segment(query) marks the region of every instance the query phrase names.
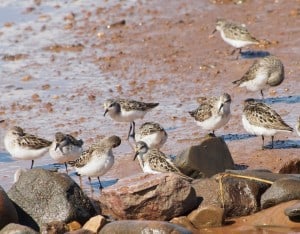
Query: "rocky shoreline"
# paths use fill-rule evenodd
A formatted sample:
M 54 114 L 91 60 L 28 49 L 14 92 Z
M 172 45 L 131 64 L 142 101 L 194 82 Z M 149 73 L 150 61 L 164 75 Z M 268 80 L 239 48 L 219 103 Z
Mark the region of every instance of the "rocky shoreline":
M 139 233 L 148 230 L 169 233 L 203 233 L 211 231 L 217 233 L 223 228 L 235 231 L 242 227 L 247 227 L 258 231 L 259 227 L 269 228 L 275 225 L 280 228 L 300 231 L 300 176 L 296 174 L 281 174 L 273 173 L 267 170 L 236 170 L 226 144 L 220 137 L 206 136 L 198 145 L 189 147 L 176 157 L 174 162 L 185 174 L 195 178 L 191 180 L 173 173 L 151 174 L 142 173 L 119 179 L 117 183 L 102 190 L 97 198 L 89 198 L 81 189 L 71 177 L 64 173 L 37 168 L 21 172 L 18 180 L 6 193 L 2 188 L 0 195 L 0 223 L 1 233 L 10 233 L 20 230 L 29 233 Z M 243 225 L 235 226 L 240 218 L 244 219 Z M 194 165 L 195 157 L 200 164 Z

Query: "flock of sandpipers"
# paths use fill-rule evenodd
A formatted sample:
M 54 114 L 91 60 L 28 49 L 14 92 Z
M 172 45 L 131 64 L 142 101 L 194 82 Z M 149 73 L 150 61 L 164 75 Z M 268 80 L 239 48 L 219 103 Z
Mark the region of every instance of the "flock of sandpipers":
M 99 177 L 104 175 L 114 164 L 114 158 L 112 149 L 120 145 L 121 141 L 120 137 L 114 135 L 103 139 L 98 142 L 91 145 L 87 150 L 83 150 L 83 141 L 79 140 L 68 134 L 57 132 L 53 141 L 49 141 L 27 133 L 21 127 L 15 126 L 7 130 L 4 140 L 5 147 L 14 159 L 28 160 L 32 160 L 31 169 L 33 166 L 34 160 L 44 155 L 48 152 L 53 159 L 59 163 L 64 163 L 68 174 L 67 164 L 75 167 L 76 172 L 80 175 L 88 176 L 89 180 L 91 181 L 90 177 L 97 177 L 101 189 L 103 188 Z M 114 120 L 120 122 L 130 122 L 130 127 L 127 138 L 133 137 L 136 143 L 135 149 L 136 153 L 134 159 L 137 157 L 143 172 L 152 173 L 174 172 L 184 176 L 173 163 L 170 158 L 160 151 L 161 146 L 166 142 L 168 136 L 164 128 L 157 123 L 153 122 L 145 122 L 135 133 L 135 120 L 144 117 L 147 112 L 159 105 L 159 103 L 146 103 L 133 100 L 117 98 L 117 99 L 107 99 L 104 104 L 104 117 L 107 113 Z M 287 125 L 276 111 L 262 102 L 251 99 L 247 99 L 244 103 L 244 108 L 242 116 L 242 123 L 245 129 L 248 133 L 261 136 L 263 141 L 262 145 L 264 146 L 264 136 L 271 136 L 272 140 L 272 149 L 274 135 L 279 132 L 292 132 L 293 128 Z M 276 86 L 282 83 L 284 79 L 284 67 L 281 61 L 277 57 L 270 55 L 255 61 L 242 78 L 233 82 L 240 87 L 244 87 L 251 91 L 260 91 L 263 99 L 263 90 L 271 86 Z M 229 94 L 225 93 L 218 97 L 198 97 L 199 107 L 195 110 L 188 112 L 200 127 L 211 132 L 213 135 L 215 130 L 227 124 L 230 118 L 230 110 L 231 98 Z M 216 27 L 215 31 L 219 31 L 223 40 L 235 48 L 241 53 L 241 48 L 253 44 L 257 44 L 260 42 L 252 36 L 245 27 L 228 21 L 223 19 L 218 19 L 216 23 Z M 300 137 L 300 117 L 296 125 L 295 129 Z

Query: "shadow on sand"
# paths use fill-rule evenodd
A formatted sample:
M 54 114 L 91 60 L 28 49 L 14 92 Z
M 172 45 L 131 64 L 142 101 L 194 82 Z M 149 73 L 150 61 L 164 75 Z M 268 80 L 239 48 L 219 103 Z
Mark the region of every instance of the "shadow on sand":
M 271 55 L 270 54 L 268 51 L 252 51 L 248 50 L 250 51 L 246 51 L 242 52 L 244 51 L 241 52 L 239 57 L 245 59 L 261 58 Z
M 274 141 L 273 148 L 274 149 L 283 149 L 296 148 L 300 148 L 300 140 L 276 140 L 278 141 Z M 267 149 L 271 149 L 272 144 L 271 143 L 270 141 L 265 147 Z
M 262 99 L 256 99 L 254 100 L 262 102 L 266 104 L 283 103 L 291 104 L 300 103 L 300 96 L 288 96 L 284 97 L 278 97 Z

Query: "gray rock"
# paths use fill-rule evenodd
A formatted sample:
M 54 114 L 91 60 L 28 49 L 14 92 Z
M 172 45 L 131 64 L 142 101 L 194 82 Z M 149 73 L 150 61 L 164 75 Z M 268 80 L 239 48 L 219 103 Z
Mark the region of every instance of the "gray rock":
M 221 172 L 223 172 L 227 169 L 234 169 L 234 162 L 232 158 L 229 150 L 226 144 L 222 138 L 208 135 L 202 139 L 198 145 L 192 146 L 179 153 L 176 158 L 174 162 L 177 167 L 185 174 L 193 178 L 200 178 L 209 177 Z
M 12 201 L 14 201 L 17 208 L 20 223 L 27 225 L 37 230 L 41 227 L 43 223 L 49 223 L 53 221 L 69 222 L 77 219 L 83 223 L 96 214 L 96 212 L 89 198 L 85 195 L 81 189 L 68 175 L 39 168 L 34 168 L 34 169 L 24 172 L 17 182 L 12 187 L 8 192 L 8 195 Z
M 129 220 L 124 220 L 120 221 L 117 221 L 107 224 L 101 229 L 100 234 L 131 234 L 152 233 L 162 233 L 183 234 L 193 234 L 190 231 L 176 224 L 171 223 L 162 221 L 149 221 Z
M 268 190 L 262 195 L 261 200 L 261 207 L 264 209 L 278 204 L 284 202 L 292 200 L 300 199 L 300 178 L 281 178 L 283 179 L 276 180 Z
M 300 222 L 300 202 L 297 203 L 291 206 L 286 208 L 284 211 L 285 215 L 289 217 L 289 219 L 296 222 Z
M 11 223 L 7 225 L 2 229 L 1 228 L 0 234 L 39 234 L 36 231 L 26 226 L 21 225 L 19 224 Z
M 197 200 L 195 192 L 188 180 L 174 173 L 148 174 L 141 173 L 139 174 L 121 179 L 114 185 L 102 190 L 102 193 L 99 199 L 103 213 L 111 216 L 117 219 L 140 219 L 163 220 L 168 220 L 191 211 L 200 205 Z
M 10 223 L 18 223 L 18 215 L 16 210 L 12 202 L 2 187 L 0 185 L 0 230 L 5 226 Z

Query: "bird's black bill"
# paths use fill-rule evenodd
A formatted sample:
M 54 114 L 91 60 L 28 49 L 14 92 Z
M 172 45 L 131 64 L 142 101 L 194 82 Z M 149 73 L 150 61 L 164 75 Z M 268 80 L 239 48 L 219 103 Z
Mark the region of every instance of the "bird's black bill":
M 107 114 L 108 110 L 107 108 L 104 113 L 104 116 Z
M 133 162 L 134 160 L 135 162 L 135 160 L 139 153 L 137 151 L 134 156 Z

